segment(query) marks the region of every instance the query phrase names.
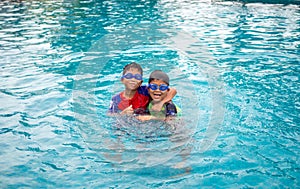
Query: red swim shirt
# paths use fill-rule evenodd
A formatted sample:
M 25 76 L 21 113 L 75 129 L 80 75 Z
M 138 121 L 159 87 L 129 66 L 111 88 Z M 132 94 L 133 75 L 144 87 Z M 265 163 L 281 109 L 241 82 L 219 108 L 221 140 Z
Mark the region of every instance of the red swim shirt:
M 122 92 L 113 96 L 110 105 L 109 112 L 111 113 L 115 113 L 120 112 L 131 105 L 133 109 L 135 114 L 142 114 L 146 111 L 149 100 L 149 94 L 146 86 L 140 86 L 137 90 L 134 96 L 130 99 L 126 99 L 123 94 L 125 92 Z

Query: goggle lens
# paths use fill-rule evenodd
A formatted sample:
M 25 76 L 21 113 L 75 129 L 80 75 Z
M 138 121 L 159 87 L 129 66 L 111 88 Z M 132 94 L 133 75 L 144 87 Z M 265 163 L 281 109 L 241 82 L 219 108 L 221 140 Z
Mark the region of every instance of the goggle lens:
M 137 80 L 142 80 L 142 75 L 141 74 L 137 74 L 133 75 L 132 73 L 128 73 L 124 75 L 123 74 L 122 78 L 129 79 L 135 78 Z
M 148 86 L 151 90 L 155 90 L 159 89 L 160 91 L 164 91 L 168 89 L 169 88 L 168 85 L 162 84 L 159 86 L 156 84 L 149 84 Z

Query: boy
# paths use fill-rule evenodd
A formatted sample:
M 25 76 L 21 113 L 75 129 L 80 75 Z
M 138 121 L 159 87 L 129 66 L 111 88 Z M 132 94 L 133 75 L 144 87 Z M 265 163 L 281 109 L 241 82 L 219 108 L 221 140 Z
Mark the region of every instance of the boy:
M 151 101 L 148 106 L 148 111 L 150 115 L 140 116 L 138 116 L 138 119 L 142 121 L 153 119 L 162 120 L 168 119 L 177 115 L 178 108 L 176 106 L 172 101 L 166 101 L 165 99 L 167 96 L 170 90 L 169 85 L 169 78 L 167 74 L 159 70 L 154 70 L 150 75 L 148 83 L 148 91 L 150 95 L 151 99 Z M 154 111 L 152 107 L 158 104 L 160 104 L 163 103 L 163 108 L 159 111 Z
M 109 113 L 113 114 L 114 113 L 119 113 L 123 115 L 125 114 L 130 115 L 134 114 L 138 115 L 145 114 L 149 101 L 149 94 L 146 86 L 141 86 L 143 81 L 142 77 L 143 71 L 140 65 L 134 62 L 124 66 L 121 81 L 125 85 L 125 90 L 120 93 L 113 96 L 110 104 Z M 175 89 L 170 89 L 168 94 L 162 102 L 156 104 L 152 108 L 153 111 L 160 111 L 163 105 L 167 102 L 171 100 L 177 93 Z

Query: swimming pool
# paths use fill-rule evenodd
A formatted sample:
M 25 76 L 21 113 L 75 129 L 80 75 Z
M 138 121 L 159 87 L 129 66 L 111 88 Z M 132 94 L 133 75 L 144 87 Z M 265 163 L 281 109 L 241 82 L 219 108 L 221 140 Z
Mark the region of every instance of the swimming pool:
M 227 1 L 173 1 L 169 0 L 153 1 L 52 1 L 0 1 L 0 58 L 1 66 L 0 99 L 1 149 L 0 180 L 1 188 L 299 188 L 300 134 L 299 121 L 299 62 L 300 9 L 296 0 L 287 5 L 278 4 L 246 3 Z M 174 123 L 181 128 L 175 131 L 167 129 L 161 122 L 139 123 L 130 118 L 113 118 L 105 116 L 111 96 L 122 89 L 119 79 L 123 65 L 135 61 L 143 66 L 146 78 L 156 67 L 169 73 L 172 86 L 177 87 L 178 93 L 174 100 L 183 110 L 184 123 Z M 114 127 L 119 124 L 125 127 L 120 131 Z M 181 151 L 186 152 L 186 159 L 182 161 Z M 184 162 L 184 169 L 176 166 Z

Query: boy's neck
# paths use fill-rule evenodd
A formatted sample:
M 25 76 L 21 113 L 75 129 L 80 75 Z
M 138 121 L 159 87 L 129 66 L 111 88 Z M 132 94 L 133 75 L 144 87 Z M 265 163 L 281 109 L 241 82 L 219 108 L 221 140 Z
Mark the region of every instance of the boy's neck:
M 154 101 L 152 99 L 151 103 L 154 105 L 155 104 L 164 103 L 161 101 Z
M 135 94 L 137 90 L 132 91 L 134 90 L 127 90 L 125 89 L 123 93 L 124 97 L 128 99 L 131 99 Z

